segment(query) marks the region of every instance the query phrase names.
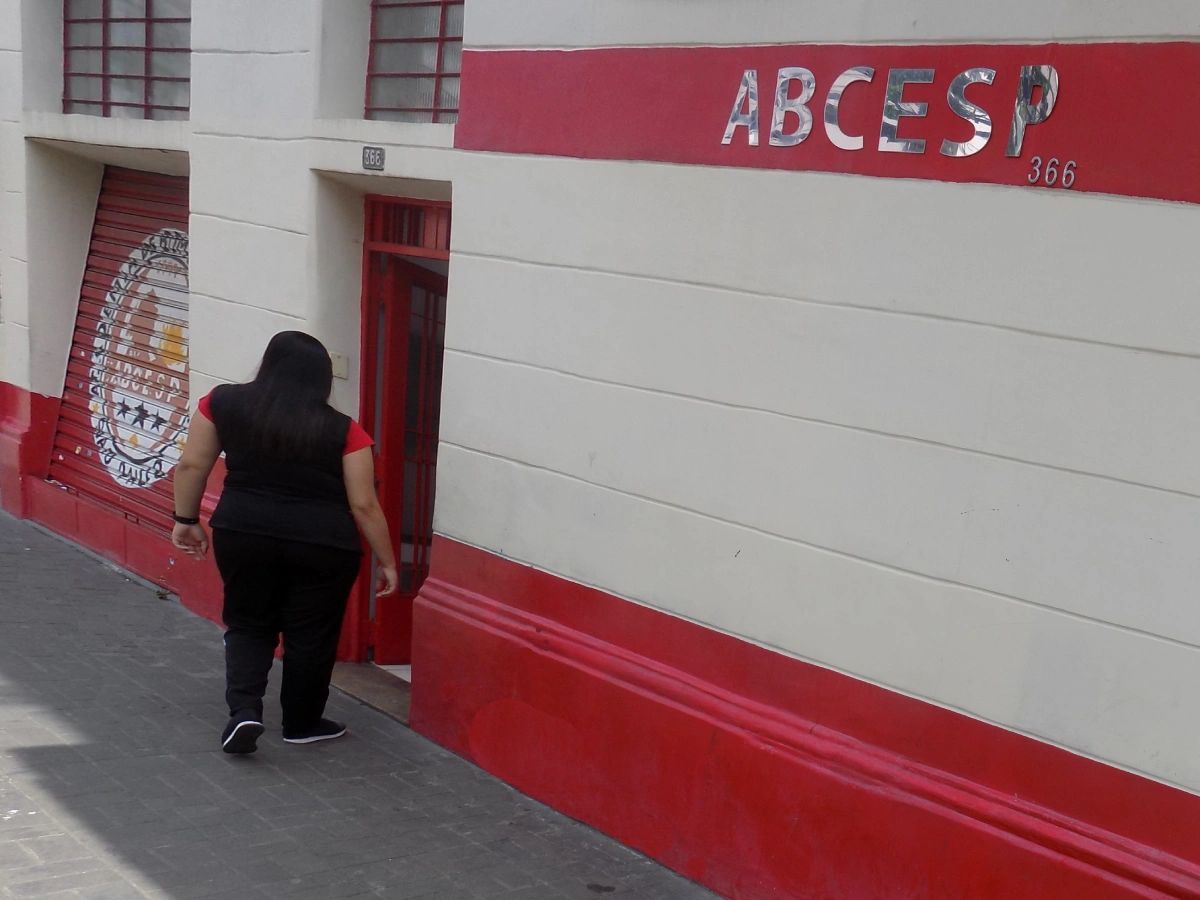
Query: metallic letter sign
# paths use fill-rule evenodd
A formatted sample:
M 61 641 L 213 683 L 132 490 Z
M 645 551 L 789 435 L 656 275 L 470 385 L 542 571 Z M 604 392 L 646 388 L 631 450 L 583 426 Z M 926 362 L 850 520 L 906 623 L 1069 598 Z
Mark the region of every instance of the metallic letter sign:
M 993 84 L 996 74 L 995 70 L 987 68 L 972 68 L 956 76 L 947 92 L 947 101 L 953 112 L 973 125 L 974 135 L 970 140 L 963 142 L 948 139 L 943 140 L 940 152 L 945 156 L 960 157 L 972 156 L 985 148 L 990 139 L 992 131 L 991 117 L 985 110 L 966 99 L 965 94 L 967 86 L 973 83 Z
M 740 87 L 721 143 L 726 145 L 730 144 L 737 126 L 745 126 L 748 130 L 748 141 L 750 146 L 759 146 L 759 114 L 757 73 L 756 69 L 747 69 L 743 74 Z M 743 113 L 743 107 L 747 107 Z
M 825 172 L 1018 186 L 1023 190 L 1088 191 L 1200 203 L 1200 179 L 1178 176 L 1196 170 L 1197 117 L 1188 115 L 1200 77 L 1200 41 L 1142 43 L 725 46 L 713 47 L 626 47 L 560 51 L 542 50 L 466 51 L 463 72 L 472 89 L 464 91 L 454 142 L 461 149 L 574 157 Z M 770 110 L 758 110 L 761 76 Z M 1116 72 L 1137 72 L 1138 79 L 1115 78 Z
M 794 146 L 803 142 L 811 132 L 813 120 L 812 114 L 807 105 L 815 91 L 815 80 L 812 72 L 804 68 L 786 68 L 779 71 L 770 139 L 771 146 Z M 784 131 L 786 115 L 789 111 L 798 115 L 799 123 L 797 129 L 789 134 Z M 788 98 L 790 86 L 793 81 L 798 81 L 801 86 L 801 93 L 795 98 Z
M 1057 100 L 1059 84 L 1059 76 L 1054 67 L 1047 65 L 1022 67 L 1019 83 L 1018 92 L 1006 153 L 1007 157 L 1019 157 L 1022 149 L 1026 127 L 1045 122 L 1053 111 Z M 1034 87 L 1041 88 L 1041 96 L 1037 105 L 1031 106 Z
M 902 116 L 924 117 L 927 113 L 928 104 L 921 102 L 903 102 L 904 85 L 908 83 L 931 84 L 934 79 L 934 69 L 893 69 L 889 73 L 878 149 L 882 152 L 898 152 L 919 154 L 924 152 L 926 142 L 923 138 L 897 139 L 899 120 Z
M 845 71 L 836 78 L 830 88 L 825 105 L 824 119 L 827 136 L 834 146 L 844 150 L 861 150 L 865 144 L 862 136 L 849 136 L 842 131 L 839 120 L 839 110 L 843 95 L 848 86 L 856 82 L 872 82 L 874 75 L 874 68 L 867 66 L 856 66 Z

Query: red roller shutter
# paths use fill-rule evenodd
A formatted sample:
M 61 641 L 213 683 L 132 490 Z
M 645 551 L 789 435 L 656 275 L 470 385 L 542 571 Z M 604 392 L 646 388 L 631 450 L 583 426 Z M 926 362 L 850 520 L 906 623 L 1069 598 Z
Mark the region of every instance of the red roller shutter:
M 178 460 L 188 423 L 188 179 L 110 167 L 105 170 L 88 254 L 49 475 L 68 489 L 119 510 L 132 519 L 159 530 L 170 530 L 173 506 L 168 475 Z

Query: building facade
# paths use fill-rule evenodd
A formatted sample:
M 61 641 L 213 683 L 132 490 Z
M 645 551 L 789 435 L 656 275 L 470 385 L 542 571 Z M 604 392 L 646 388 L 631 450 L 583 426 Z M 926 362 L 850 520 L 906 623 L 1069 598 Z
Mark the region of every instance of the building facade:
M 376 435 L 382 495 L 405 562 L 404 596 L 377 605 L 357 591 L 343 636 L 343 657 L 413 665 L 412 726 L 526 791 L 729 896 L 1123 897 L 1200 895 L 1200 699 L 1199 555 L 1200 317 L 1192 300 L 1200 270 L 1192 79 L 1200 73 L 1200 12 L 1182 0 L 1138 4 L 721 2 L 364 0 L 1 0 L 0 10 L 0 502 L 172 589 L 198 614 L 219 617 L 215 572 L 169 547 L 170 477 L 190 411 L 214 384 L 249 378 L 269 336 L 294 327 L 320 336 L 335 357 L 335 401 Z

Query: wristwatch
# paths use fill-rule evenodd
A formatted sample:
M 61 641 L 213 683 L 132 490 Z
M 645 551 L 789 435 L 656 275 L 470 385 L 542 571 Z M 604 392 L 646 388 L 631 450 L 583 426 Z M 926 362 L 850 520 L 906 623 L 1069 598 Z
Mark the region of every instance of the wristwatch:
M 174 514 L 173 518 L 176 523 L 184 525 L 196 525 L 200 524 L 200 519 L 197 517 L 187 517 Z

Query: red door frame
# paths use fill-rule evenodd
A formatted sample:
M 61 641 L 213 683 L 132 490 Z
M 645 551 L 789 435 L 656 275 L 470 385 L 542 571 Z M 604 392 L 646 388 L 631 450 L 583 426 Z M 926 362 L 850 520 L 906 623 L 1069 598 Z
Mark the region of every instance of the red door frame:
M 383 403 L 379 384 L 402 398 L 406 395 L 412 287 L 418 287 L 445 300 L 446 278 L 411 263 L 404 258 L 449 260 L 450 203 L 370 195 L 366 197 L 360 333 L 360 422 L 376 439 L 376 483 L 402 566 L 399 513 L 404 503 L 405 404 Z M 348 608 L 339 657 L 364 662 L 376 651 L 375 658 L 406 662 L 411 645 L 411 609 L 419 581 L 407 592 L 372 602 L 373 580 L 372 560 L 368 554 Z M 428 545 L 416 546 L 414 562 L 418 570 L 428 571 Z M 383 258 L 389 262 L 378 275 L 371 270 Z M 380 347 L 391 348 L 382 358 L 383 372 L 380 376 Z M 418 497 L 419 504 L 430 498 Z

